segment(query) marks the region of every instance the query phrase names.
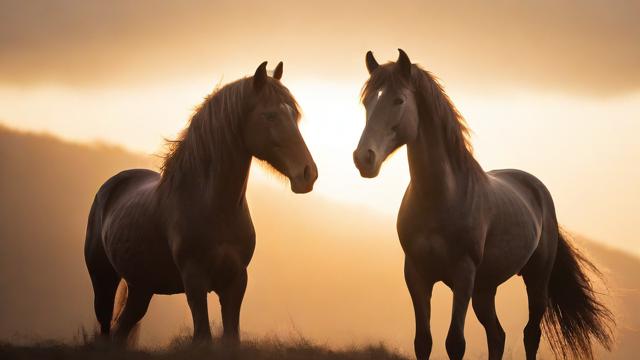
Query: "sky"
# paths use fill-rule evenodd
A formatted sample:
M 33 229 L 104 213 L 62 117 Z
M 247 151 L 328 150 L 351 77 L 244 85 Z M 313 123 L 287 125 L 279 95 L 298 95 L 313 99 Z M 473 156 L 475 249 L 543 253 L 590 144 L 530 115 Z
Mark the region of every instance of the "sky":
M 320 170 L 315 191 L 330 199 L 351 203 L 394 217 L 409 179 L 404 151 L 399 151 L 384 165 L 379 179 L 361 179 L 350 158 L 364 125 L 364 114 L 358 94 L 367 76 L 363 54 L 371 49 L 380 62 L 395 60 L 399 46 L 417 63 L 437 75 L 472 129 L 476 157 L 485 170 L 513 167 L 529 171 L 546 183 L 555 198 L 560 222 L 567 228 L 614 247 L 640 254 L 640 238 L 636 237 L 637 205 L 640 201 L 640 145 L 637 135 L 640 125 L 640 1 L 489 1 L 483 2 L 407 1 L 385 2 L 329 0 L 318 3 L 292 1 L 55 1 L 0 1 L 0 122 L 15 128 L 48 132 L 69 140 L 108 142 L 147 154 L 162 154 L 164 138 L 173 138 L 184 127 L 195 106 L 218 85 L 252 74 L 259 63 L 267 59 L 272 69 L 279 60 L 285 61 L 283 79 L 303 108 L 302 131 Z M 254 180 L 284 186 L 257 167 L 252 171 Z

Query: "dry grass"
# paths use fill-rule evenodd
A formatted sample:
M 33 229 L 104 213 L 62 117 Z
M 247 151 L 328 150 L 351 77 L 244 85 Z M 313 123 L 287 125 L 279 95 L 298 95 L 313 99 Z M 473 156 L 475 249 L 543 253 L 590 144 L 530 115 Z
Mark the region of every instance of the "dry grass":
M 7 360 L 17 359 L 22 360 L 74 359 L 100 360 L 104 359 L 133 360 L 224 359 L 253 360 L 281 359 L 298 360 L 406 360 L 407 358 L 387 348 L 384 344 L 372 345 L 335 350 L 314 344 L 302 338 L 296 340 L 284 341 L 277 339 L 269 339 L 244 341 L 240 346 L 230 346 L 220 341 L 215 341 L 210 344 L 193 345 L 187 335 L 176 336 L 167 348 L 144 350 L 119 348 L 99 341 L 92 340 L 85 332 L 81 330 L 79 340 L 72 344 L 56 342 L 38 342 L 26 345 L 18 345 L 7 343 L 0 343 L 0 359 Z

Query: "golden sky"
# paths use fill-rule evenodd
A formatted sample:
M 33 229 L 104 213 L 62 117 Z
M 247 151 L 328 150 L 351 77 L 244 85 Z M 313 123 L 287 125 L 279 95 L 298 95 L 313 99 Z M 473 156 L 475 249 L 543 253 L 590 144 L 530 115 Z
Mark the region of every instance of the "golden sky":
M 87 86 L 111 84 L 164 82 L 171 78 L 184 79 L 222 73 L 232 76 L 243 74 L 260 59 L 285 59 L 296 73 L 311 76 L 357 79 L 362 68 L 362 54 L 371 48 L 385 56 L 395 55 L 395 49 L 400 46 L 448 81 L 463 82 L 466 87 L 475 88 L 522 85 L 598 94 L 618 94 L 638 89 L 640 82 L 640 26 L 637 19 L 640 14 L 640 3 L 632 1 L 500 1 L 427 1 L 409 0 L 389 2 L 331 0 L 319 2 L 282 1 L 135 1 L 117 0 L 108 2 L 91 0 L 41 1 L 1 0 L 0 18 L 0 79 L 15 84 L 51 82 Z
M 326 1 L 315 5 L 298 1 L 108 1 L 0 1 L 0 122 L 19 128 L 50 132 L 68 139 L 83 141 L 105 141 L 148 153 L 160 152 L 164 137 L 173 137 L 184 125 L 195 105 L 218 84 L 251 74 L 261 61 L 269 60 L 272 68 L 281 59 L 285 64 L 283 81 L 298 99 L 304 111 L 303 133 L 319 166 L 318 194 L 332 199 L 360 204 L 394 217 L 408 179 L 405 152 L 400 152 L 384 166 L 380 179 L 361 180 L 350 159 L 364 124 L 363 110 L 358 101 L 360 88 L 367 77 L 363 54 L 372 49 L 380 61 L 395 60 L 398 46 L 406 50 L 412 59 L 440 77 L 453 100 L 471 125 L 478 159 L 485 169 L 517 167 L 537 175 L 547 184 L 555 197 L 561 224 L 607 244 L 640 254 L 637 207 L 640 200 L 640 146 L 637 139 L 640 123 L 640 3 L 628 1 L 518 1 L 459 2 L 403 1 Z M 258 169 L 254 173 L 255 179 L 269 177 Z

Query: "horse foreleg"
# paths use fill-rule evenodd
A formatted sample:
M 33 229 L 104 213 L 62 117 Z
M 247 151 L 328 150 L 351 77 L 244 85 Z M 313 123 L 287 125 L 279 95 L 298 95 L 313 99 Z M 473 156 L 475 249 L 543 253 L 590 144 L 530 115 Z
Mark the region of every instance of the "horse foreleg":
M 465 351 L 464 325 L 469 302 L 474 288 L 475 272 L 475 266 L 470 259 L 466 259 L 458 264 L 454 265 L 455 272 L 452 278 L 453 301 L 451 322 L 446 340 L 446 348 L 450 359 L 455 360 L 462 359 Z
M 505 341 L 505 332 L 501 326 L 496 313 L 495 304 L 495 300 L 496 288 L 491 288 L 493 289 L 479 290 L 474 291 L 472 302 L 474 311 L 478 319 L 485 329 L 487 338 L 488 350 L 490 360 L 497 360 L 502 359 Z
M 241 273 L 236 277 L 228 287 L 220 292 L 220 299 L 223 327 L 223 339 L 235 344 L 240 342 L 239 329 L 240 310 L 247 284 L 247 274 L 246 269 L 243 269 Z
M 408 258 L 405 258 L 404 272 L 406 284 L 408 288 L 412 301 L 415 315 L 415 329 L 414 348 L 417 360 L 425 360 L 429 358 L 432 348 L 432 338 L 430 330 L 430 305 L 433 286 L 433 282 L 424 281 Z
M 200 271 L 198 267 L 191 265 L 186 265 L 181 271 L 181 275 L 188 304 L 192 315 L 193 323 L 193 342 L 210 342 L 212 338 L 209 320 L 207 303 L 208 283 L 207 278 L 204 271 Z

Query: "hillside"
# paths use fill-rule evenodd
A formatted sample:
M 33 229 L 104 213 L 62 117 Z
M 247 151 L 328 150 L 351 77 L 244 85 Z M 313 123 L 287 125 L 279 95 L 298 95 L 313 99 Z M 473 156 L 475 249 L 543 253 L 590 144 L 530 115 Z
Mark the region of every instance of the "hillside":
M 364 209 L 331 202 L 314 193 L 304 196 L 294 195 L 283 185 L 250 181 L 248 195 L 257 233 L 257 245 L 242 313 L 241 328 L 246 340 L 275 336 L 284 340 L 302 336 L 316 343 L 333 348 L 382 342 L 405 355 L 412 355 L 413 312 L 402 276 L 402 253 L 395 232 L 394 218 L 381 216 Z M 18 343 L 47 339 L 71 340 L 82 326 L 93 329 L 92 294 L 81 254 L 88 210 L 96 190 L 109 176 L 125 168 L 151 166 L 155 159 L 107 146 L 70 144 L 48 136 L 21 133 L 0 127 L 0 340 Z M 600 358 L 635 359 L 639 350 L 640 304 L 639 281 L 640 259 L 584 239 L 579 243 L 608 271 L 611 296 L 618 319 L 618 346 L 613 354 L 603 354 Z M 190 317 L 184 296 L 156 296 L 142 325 L 140 343 L 145 348 L 168 344 L 172 337 L 190 327 Z M 507 334 L 507 353 L 514 358 L 522 358 L 521 333 L 526 320 L 526 298 L 521 279 L 513 279 L 499 289 L 497 304 L 499 316 Z M 434 291 L 433 316 L 434 354 L 442 357 L 450 310 L 450 292 L 440 284 Z M 477 356 L 486 352 L 484 333 L 470 310 L 467 331 L 468 353 Z M 211 322 L 219 332 L 220 315 L 215 295 L 209 295 Z

